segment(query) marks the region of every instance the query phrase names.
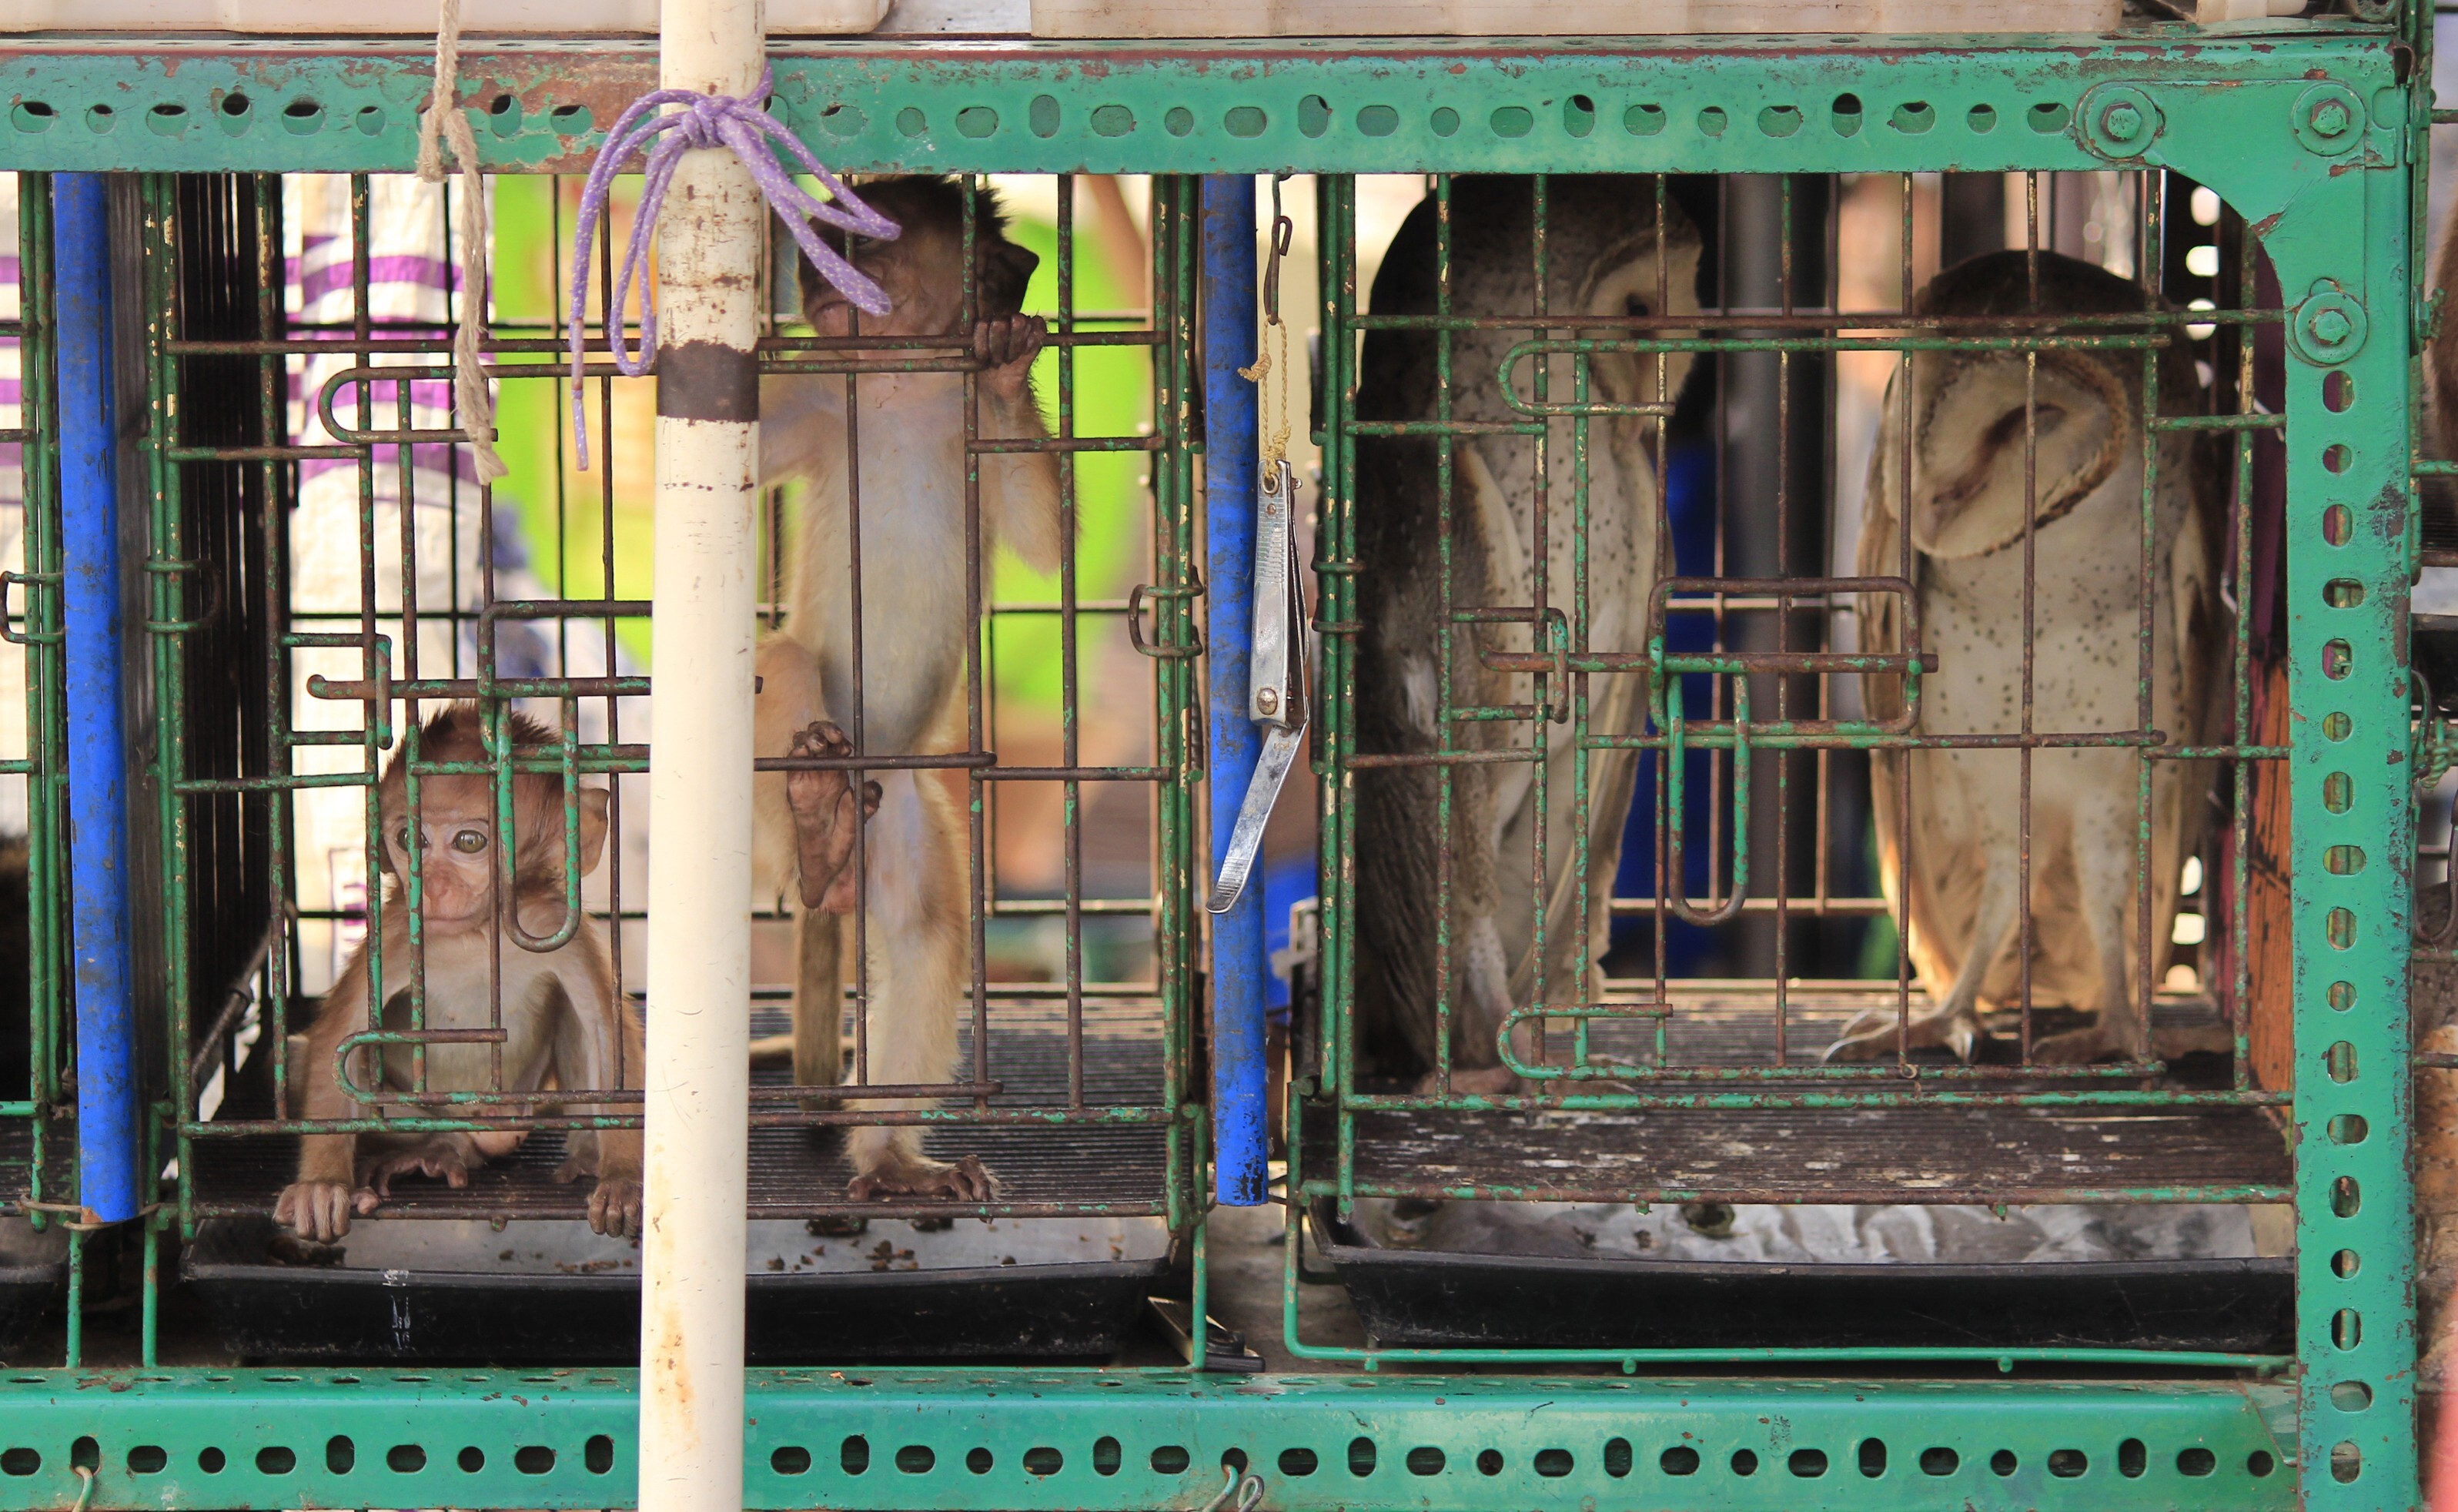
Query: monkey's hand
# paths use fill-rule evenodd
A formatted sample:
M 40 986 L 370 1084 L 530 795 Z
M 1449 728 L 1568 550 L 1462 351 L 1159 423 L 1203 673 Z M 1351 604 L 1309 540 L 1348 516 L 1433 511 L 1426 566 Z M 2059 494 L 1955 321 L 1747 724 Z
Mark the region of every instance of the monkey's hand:
M 354 1192 L 351 1185 L 342 1182 L 321 1181 L 294 1183 L 281 1191 L 273 1213 L 277 1222 L 292 1229 L 302 1239 L 322 1243 L 331 1243 L 349 1233 Z
M 973 336 L 974 356 L 982 363 L 982 381 L 996 399 L 1012 402 L 1023 394 L 1031 367 L 1047 338 L 1047 325 L 1041 317 L 1018 315 L 982 321 L 975 326 Z
M 890 1200 L 899 1197 L 935 1198 L 962 1202 L 989 1202 L 995 1198 L 1000 1185 L 976 1157 L 969 1155 L 951 1165 L 917 1156 L 897 1156 L 877 1169 L 858 1176 L 848 1185 L 848 1193 L 855 1201 Z
M 832 914 L 849 914 L 859 903 L 859 877 L 850 863 L 859 826 L 879 809 L 883 790 L 876 782 L 864 783 L 858 808 L 855 793 L 844 770 L 803 770 L 786 772 L 786 798 L 795 817 L 800 891 L 805 908 Z M 817 721 L 794 735 L 788 755 L 799 758 L 819 757 L 840 758 L 852 754 L 852 744 L 842 728 L 830 722 Z

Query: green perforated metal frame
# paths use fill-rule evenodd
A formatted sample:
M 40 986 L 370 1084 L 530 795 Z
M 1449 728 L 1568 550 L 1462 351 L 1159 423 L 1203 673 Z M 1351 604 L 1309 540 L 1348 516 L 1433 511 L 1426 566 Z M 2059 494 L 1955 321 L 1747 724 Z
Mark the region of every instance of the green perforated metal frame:
M 2415 548 L 2410 486 L 2416 163 L 2428 109 L 2419 37 L 2326 21 L 2261 36 L 1829 46 L 1749 41 L 1198 45 L 851 42 L 777 48 L 781 111 L 834 168 L 1024 172 L 1885 172 L 2172 167 L 2218 191 L 2264 241 L 2289 302 L 2287 558 L 2292 733 L 2299 1349 L 2285 1380 L 2129 1364 L 2127 1381 L 2058 1384 L 2087 1363 L 2051 1360 L 2009 1380 L 1903 1381 L 1898 1361 L 1786 1362 L 1786 1378 L 1630 1379 L 1619 1376 L 1217 1379 L 1020 1371 L 759 1377 L 751 1398 L 754 1504 L 906 1507 L 1202 1506 L 1231 1448 L 1267 1478 L 1267 1505 L 1968 1507 L 2409 1506 L 2415 1500 L 2406 999 L 2411 820 L 2405 614 Z M 79 1498 L 78 1463 L 97 1471 L 87 1506 L 622 1505 L 630 1496 L 633 1377 L 147 1372 L 135 1376 L 38 1372 L 0 1380 L 1 1463 L 0 1507 L 64 1507 Z M 429 59 L 417 46 L 23 44 L 0 55 L 0 170 L 406 170 Z M 501 170 L 573 170 L 655 70 L 644 46 L 475 45 L 463 57 L 482 145 Z M 2323 864 L 2332 846 L 2362 845 L 2377 863 L 2351 876 Z M 2339 1114 L 2360 1114 L 2369 1133 L 2349 1144 L 2326 1133 Z M 2353 380 L 2352 403 L 2324 407 L 2331 373 Z M 1335 583 L 1323 617 L 1346 617 Z

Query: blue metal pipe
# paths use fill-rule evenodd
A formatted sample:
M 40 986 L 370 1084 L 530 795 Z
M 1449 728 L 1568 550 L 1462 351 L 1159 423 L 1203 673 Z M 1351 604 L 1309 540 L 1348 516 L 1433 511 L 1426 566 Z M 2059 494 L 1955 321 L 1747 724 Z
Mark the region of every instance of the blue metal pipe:
M 1257 392 L 1237 370 L 1256 362 L 1257 258 L 1254 179 L 1241 176 L 1210 176 L 1201 184 L 1209 731 L 1209 792 L 1213 875 L 1217 876 L 1260 753 L 1261 734 L 1249 718 L 1248 692 L 1258 482 Z M 1266 1201 L 1266 993 L 1268 962 L 1264 939 L 1260 865 L 1235 905 L 1212 920 L 1210 1064 L 1212 1073 L 1216 1198 L 1223 1206 L 1256 1206 Z
M 135 1219 L 145 1208 L 136 1031 L 131 992 L 122 650 L 108 179 L 97 174 L 59 174 L 52 178 L 68 741 L 68 769 L 80 1202 L 88 1221 L 110 1223 Z

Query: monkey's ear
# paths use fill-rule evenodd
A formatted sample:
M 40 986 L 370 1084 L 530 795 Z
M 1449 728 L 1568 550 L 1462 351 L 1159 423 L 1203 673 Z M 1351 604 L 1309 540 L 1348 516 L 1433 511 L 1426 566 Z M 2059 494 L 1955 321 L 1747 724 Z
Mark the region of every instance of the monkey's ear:
M 609 829 L 610 793 L 605 788 L 583 788 L 579 793 L 579 868 L 581 874 L 586 875 L 594 872 L 601 860 Z
M 980 247 L 977 306 L 983 319 L 993 319 L 1018 314 L 1039 258 L 1033 251 L 1004 239 L 985 242 Z

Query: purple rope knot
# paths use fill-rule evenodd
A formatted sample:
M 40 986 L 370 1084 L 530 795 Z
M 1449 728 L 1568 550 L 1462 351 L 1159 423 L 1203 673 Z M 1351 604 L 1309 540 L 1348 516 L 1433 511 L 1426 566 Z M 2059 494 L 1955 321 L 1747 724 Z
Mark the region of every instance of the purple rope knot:
M 635 156 L 645 155 L 644 185 L 628 243 L 617 266 L 605 326 L 615 367 L 625 376 L 645 376 L 657 343 L 654 297 L 644 267 L 669 180 L 685 151 L 724 146 L 749 168 L 767 203 L 777 210 L 813 266 L 856 307 L 875 316 L 887 313 L 891 304 L 884 291 L 825 243 L 811 222 L 816 220 L 857 235 L 894 240 L 902 228 L 868 207 L 763 108 L 773 87 L 773 67 L 765 67 L 752 95 L 738 97 L 682 90 L 659 90 L 635 100 L 610 130 L 586 183 L 577 220 L 575 258 L 569 304 L 572 405 L 579 468 L 588 470 L 589 453 L 582 402 L 583 314 L 596 222 L 605 212 L 614 179 Z M 772 137 L 825 186 L 831 198 L 822 200 L 796 185 L 769 144 Z M 626 351 L 620 317 L 636 275 L 640 284 L 641 336 L 637 350 Z M 654 114 L 669 104 L 687 107 L 672 114 Z

